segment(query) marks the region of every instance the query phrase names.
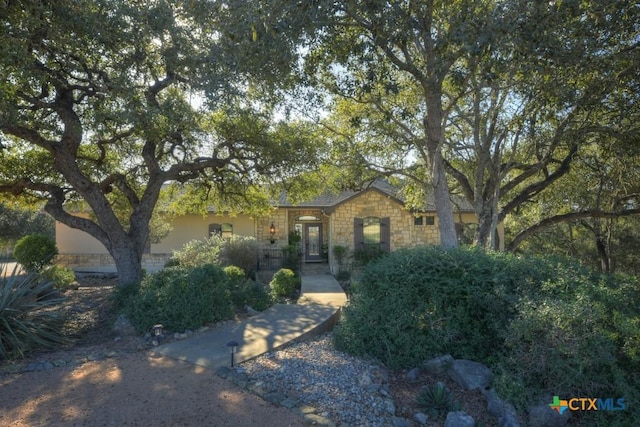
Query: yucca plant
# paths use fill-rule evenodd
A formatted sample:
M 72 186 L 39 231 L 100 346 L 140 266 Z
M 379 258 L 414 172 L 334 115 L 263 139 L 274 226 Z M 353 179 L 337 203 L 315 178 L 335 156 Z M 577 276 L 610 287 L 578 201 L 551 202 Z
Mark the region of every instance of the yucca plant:
M 12 272 L 7 272 L 7 265 L 0 263 L 0 359 L 6 359 L 18 356 L 22 356 L 31 349 L 40 348 L 52 348 L 69 342 L 62 332 L 63 320 L 52 310 L 47 309 L 62 303 L 62 299 L 50 294 L 54 291 L 49 284 L 40 281 L 38 275 L 33 273 L 22 275 L 18 273 L 15 267 Z
M 427 386 L 420 392 L 416 398 L 416 402 L 419 408 L 426 411 L 430 415 L 434 417 L 440 418 L 446 415 L 448 412 L 458 410 L 459 406 L 453 399 L 452 393 L 448 389 L 443 383 L 439 382 L 436 384 L 431 386 Z

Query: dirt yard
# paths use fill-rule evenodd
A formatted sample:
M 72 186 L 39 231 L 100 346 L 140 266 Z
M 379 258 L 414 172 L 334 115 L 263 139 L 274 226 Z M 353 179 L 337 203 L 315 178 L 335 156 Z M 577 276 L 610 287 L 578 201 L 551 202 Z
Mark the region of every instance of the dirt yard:
M 64 350 L 30 355 L 27 359 L 10 362 L 0 362 L 0 426 L 201 426 L 304 426 L 302 418 L 282 407 L 278 407 L 244 391 L 206 369 L 165 358 L 153 358 L 148 355 L 148 346 L 143 338 L 117 338 L 111 331 L 114 317 L 108 297 L 114 283 L 108 280 L 83 279 L 80 289 L 66 292 L 67 299 L 63 308 L 70 316 L 66 326 L 68 333 L 76 338 L 74 345 Z

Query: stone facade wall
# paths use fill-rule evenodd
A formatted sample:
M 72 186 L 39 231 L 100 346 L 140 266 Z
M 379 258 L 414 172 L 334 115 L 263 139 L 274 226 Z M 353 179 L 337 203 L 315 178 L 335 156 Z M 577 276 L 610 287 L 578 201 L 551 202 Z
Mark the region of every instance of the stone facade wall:
M 56 263 L 63 265 L 75 270 L 84 270 L 89 271 L 93 268 L 98 269 L 101 271 L 107 270 L 115 272 L 116 268 L 112 257 L 108 254 L 59 254 L 56 259 Z M 143 254 L 142 267 L 148 271 L 157 271 L 163 268 L 165 264 L 171 256 L 171 254 Z
M 434 218 L 434 225 L 429 225 L 423 220 L 424 225 L 414 225 L 415 215 L 407 210 L 398 201 L 375 190 L 370 190 L 338 206 L 333 213 L 331 221 L 331 246 L 340 245 L 348 248 L 353 252 L 354 244 L 354 218 L 375 217 L 383 218 L 390 217 L 390 233 L 391 239 L 390 246 L 391 252 L 401 248 L 414 247 L 420 245 L 439 243 L 439 234 L 437 218 Z M 423 214 L 419 216 L 435 216 L 435 214 Z
M 287 211 L 281 208 L 274 211 L 268 216 L 261 217 L 256 219 L 256 236 L 255 236 L 261 247 L 266 249 L 275 248 L 279 248 L 288 244 Z M 270 228 L 272 223 L 275 227 L 274 242 L 272 245 L 271 241 Z

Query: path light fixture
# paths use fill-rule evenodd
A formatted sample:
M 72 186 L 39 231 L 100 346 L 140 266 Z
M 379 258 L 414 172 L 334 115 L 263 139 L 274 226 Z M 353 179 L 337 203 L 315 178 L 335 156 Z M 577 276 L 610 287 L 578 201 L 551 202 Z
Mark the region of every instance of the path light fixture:
M 273 244 L 275 243 L 275 235 L 276 229 L 274 223 L 272 222 L 269 228 L 270 238 L 270 243 Z
M 231 367 L 235 366 L 234 365 L 234 355 L 236 351 L 238 346 L 238 342 L 234 341 L 229 341 L 227 344 L 231 351 Z
M 159 337 L 162 335 L 163 331 L 163 325 L 161 324 L 157 324 L 153 326 L 154 334 L 155 337 Z

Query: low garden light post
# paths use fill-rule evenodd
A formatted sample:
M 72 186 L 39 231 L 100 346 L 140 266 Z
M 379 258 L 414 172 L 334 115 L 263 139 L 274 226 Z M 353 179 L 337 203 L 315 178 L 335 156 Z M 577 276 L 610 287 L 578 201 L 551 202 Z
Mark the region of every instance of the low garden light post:
M 163 325 L 161 324 L 155 324 L 153 328 L 154 332 L 154 336 L 157 338 L 161 336 L 163 332 Z
M 238 346 L 238 343 L 235 341 L 229 341 L 227 344 L 231 351 L 231 367 L 235 366 L 234 365 L 234 355 Z

